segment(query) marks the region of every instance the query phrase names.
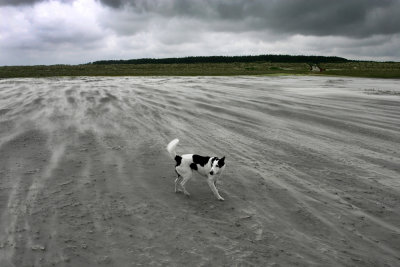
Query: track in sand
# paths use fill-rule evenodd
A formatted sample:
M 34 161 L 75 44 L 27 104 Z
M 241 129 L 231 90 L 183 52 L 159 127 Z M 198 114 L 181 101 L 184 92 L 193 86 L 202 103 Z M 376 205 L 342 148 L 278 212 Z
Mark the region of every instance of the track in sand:
M 101 77 L 92 78 L 8 79 L 0 80 L 0 266 L 309 266 L 400 266 L 400 100 L 397 80 L 384 80 L 318 77 Z M 191 198 L 174 193 L 174 163 L 168 156 L 164 146 L 174 138 L 180 138 L 177 153 L 196 153 L 203 155 L 226 156 L 227 166 L 219 186 L 224 202 L 216 201 L 203 178 L 197 175 L 187 185 Z

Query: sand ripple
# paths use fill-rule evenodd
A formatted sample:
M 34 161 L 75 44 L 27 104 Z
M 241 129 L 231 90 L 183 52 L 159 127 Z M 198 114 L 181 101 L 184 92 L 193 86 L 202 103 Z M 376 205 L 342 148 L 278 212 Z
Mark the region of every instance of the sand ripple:
M 52 266 L 101 266 L 160 265 L 183 266 L 191 264 L 210 266 L 400 266 L 400 91 L 395 80 L 312 77 L 155 77 L 84 78 L 19 79 L 0 79 L 0 266 Z M 180 138 L 177 152 L 227 156 L 227 168 L 219 187 L 225 202 L 217 202 L 200 176 L 189 183 L 190 199 L 173 192 L 174 167 L 165 150 L 165 145 L 174 138 Z

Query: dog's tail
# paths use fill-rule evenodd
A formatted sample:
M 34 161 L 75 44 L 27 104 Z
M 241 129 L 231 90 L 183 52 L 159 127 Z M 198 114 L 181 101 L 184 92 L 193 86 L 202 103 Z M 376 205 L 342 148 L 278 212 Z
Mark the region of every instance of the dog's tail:
M 167 146 L 167 150 L 169 153 L 172 159 L 175 159 L 176 155 L 176 150 L 175 152 L 176 147 L 179 142 L 179 139 L 175 139 L 171 141 Z

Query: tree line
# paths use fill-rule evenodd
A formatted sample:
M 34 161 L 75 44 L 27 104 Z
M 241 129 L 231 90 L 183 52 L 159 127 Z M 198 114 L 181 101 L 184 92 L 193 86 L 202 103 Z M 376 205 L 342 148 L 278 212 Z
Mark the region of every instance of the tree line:
M 118 60 L 102 60 L 93 62 L 88 64 L 102 65 L 111 64 L 184 64 L 207 63 L 245 63 L 260 62 L 283 63 L 342 63 L 350 61 L 342 57 L 328 56 L 308 56 L 300 55 L 296 56 L 292 55 L 258 55 L 256 56 L 198 56 L 175 58 L 144 58 L 140 59 Z

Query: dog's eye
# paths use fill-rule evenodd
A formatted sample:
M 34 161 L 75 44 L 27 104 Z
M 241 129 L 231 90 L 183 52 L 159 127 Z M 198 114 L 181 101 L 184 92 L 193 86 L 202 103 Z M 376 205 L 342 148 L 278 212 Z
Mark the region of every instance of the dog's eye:
M 217 168 L 219 168 L 219 165 L 216 165 Z

